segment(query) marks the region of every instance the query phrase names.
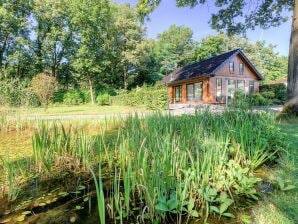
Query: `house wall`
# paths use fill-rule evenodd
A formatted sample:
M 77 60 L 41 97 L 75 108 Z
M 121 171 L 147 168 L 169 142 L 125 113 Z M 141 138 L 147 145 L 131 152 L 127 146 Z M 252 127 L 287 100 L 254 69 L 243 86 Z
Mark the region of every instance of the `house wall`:
M 227 90 L 228 80 L 231 79 L 235 80 L 237 83 L 237 80 L 245 80 L 245 91 L 247 95 L 249 92 L 249 81 L 254 81 L 254 93 L 259 92 L 259 82 L 258 78 L 255 73 L 245 61 L 241 56 L 237 55 L 235 57 L 225 63 L 215 72 L 215 76 L 206 78 L 198 78 L 181 82 L 174 84 L 172 83 L 168 85 L 168 94 L 171 103 L 194 104 L 219 103 L 224 103 L 227 95 Z M 198 82 L 203 80 L 203 101 L 197 102 L 187 101 L 186 85 L 192 83 Z M 216 79 L 222 79 L 222 96 L 223 100 L 220 102 L 216 102 Z M 175 86 L 179 86 L 177 85 L 181 85 L 182 89 L 182 98 L 181 102 L 174 102 L 175 96 Z M 230 72 L 229 64 L 232 60 L 234 63 L 234 72 Z M 244 72 L 242 73 L 240 72 L 239 67 L 240 62 L 244 65 Z
M 248 94 L 249 92 L 249 81 L 254 81 L 254 93 L 259 92 L 259 82 L 258 78 L 255 73 L 251 70 L 249 65 L 238 55 L 228 61 L 219 68 L 215 73 L 215 77 L 210 78 L 210 103 L 217 103 L 216 100 L 216 79 L 222 79 L 222 91 L 223 101 L 220 103 L 223 103 L 225 98 L 227 95 L 227 89 L 228 81 L 229 79 L 236 80 L 244 80 L 245 82 L 245 93 Z M 229 62 L 230 62 L 233 61 L 234 63 L 234 72 L 230 72 L 229 67 Z M 244 72 L 240 74 L 239 68 L 239 64 L 243 62 L 244 68 Z
M 209 77 L 207 78 L 198 78 L 190 80 L 184 81 L 186 82 L 181 82 L 174 84 L 170 84 L 168 87 L 168 95 L 170 98 L 170 103 L 174 103 L 191 104 L 204 104 L 209 103 L 210 99 L 210 92 L 209 81 Z M 202 92 L 203 90 L 202 97 L 202 101 L 187 101 L 187 85 L 192 83 L 196 83 L 197 82 L 202 82 Z M 180 102 L 175 102 L 175 87 L 177 86 L 181 86 L 182 93 L 181 100 Z

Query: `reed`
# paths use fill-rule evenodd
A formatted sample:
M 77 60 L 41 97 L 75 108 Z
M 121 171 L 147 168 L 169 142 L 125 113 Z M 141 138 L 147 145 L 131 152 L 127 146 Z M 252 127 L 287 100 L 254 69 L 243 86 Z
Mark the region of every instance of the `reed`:
M 207 222 L 210 214 L 216 214 L 220 216 L 233 217 L 231 210 L 236 200 L 243 199 L 257 200 L 258 196 L 255 187 L 259 179 L 254 176 L 254 170 L 261 166 L 266 162 L 274 160 L 286 145 L 283 136 L 277 127 L 273 115 L 233 109 L 219 114 L 211 114 L 208 110 L 197 111 L 195 115 L 172 116 L 159 113 L 144 117 L 133 115 L 123 119 L 115 119 L 105 120 L 97 129 L 97 134 L 86 133 L 87 125 L 76 128 L 62 124 L 50 123 L 40 124 L 33 135 L 33 148 L 35 164 L 39 173 L 43 171 L 50 172 L 66 169 L 85 172 L 89 170 L 94 180 L 96 188 L 99 214 L 101 223 L 105 223 L 105 201 L 108 201 L 109 215 L 122 224 L 124 218 L 134 216 L 143 221 L 149 220 L 153 222 L 166 223 L 173 220 L 177 223 L 182 223 L 183 219 L 200 218 Z M 100 168 L 97 175 L 89 166 L 96 166 L 100 164 L 107 164 L 113 184 L 108 191 L 109 197 L 105 200 L 103 180 Z

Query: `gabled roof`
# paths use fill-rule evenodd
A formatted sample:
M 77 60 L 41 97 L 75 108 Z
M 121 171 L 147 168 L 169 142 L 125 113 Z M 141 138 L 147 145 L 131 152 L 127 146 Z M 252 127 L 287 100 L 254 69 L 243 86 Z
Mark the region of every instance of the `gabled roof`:
M 187 80 L 199 77 L 203 77 L 214 76 L 216 71 L 223 65 L 231 58 L 239 54 L 255 73 L 259 79 L 259 80 L 263 80 L 264 78 L 263 77 L 248 59 L 240 49 L 236 49 L 217 56 L 215 56 L 205 60 L 191 64 L 175 70 L 169 75 L 165 77 L 164 81 L 168 84 L 168 83 L 177 82 L 184 80 Z

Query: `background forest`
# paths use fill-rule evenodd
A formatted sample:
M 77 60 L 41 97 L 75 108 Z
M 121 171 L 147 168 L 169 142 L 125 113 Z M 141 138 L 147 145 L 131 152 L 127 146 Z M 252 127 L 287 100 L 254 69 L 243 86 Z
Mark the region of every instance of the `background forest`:
M 0 105 L 11 105 L 15 106 L 28 105 L 39 105 L 38 99 L 31 90 L 32 79 L 38 74 L 47 72 L 58 81 L 54 102 L 73 104 L 95 102 L 98 95 L 101 98 L 96 101 L 105 101 L 103 94 L 113 95 L 146 84 L 153 84 L 178 67 L 216 55 L 240 47 L 265 77 L 265 82 L 278 79 L 287 76 L 287 57 L 279 56 L 274 46 L 261 41 L 254 43 L 244 37 L 219 34 L 215 36 L 209 36 L 201 40 L 194 40 L 192 31 L 189 27 L 173 25 L 167 30 L 157 36 L 156 40 L 146 38 L 146 28 L 138 21 L 136 9 L 127 4 L 118 4 L 105 0 L 75 0 L 71 1 L 59 0 L 51 1 L 33 0 L 15 1 L 1 0 L 0 12 Z

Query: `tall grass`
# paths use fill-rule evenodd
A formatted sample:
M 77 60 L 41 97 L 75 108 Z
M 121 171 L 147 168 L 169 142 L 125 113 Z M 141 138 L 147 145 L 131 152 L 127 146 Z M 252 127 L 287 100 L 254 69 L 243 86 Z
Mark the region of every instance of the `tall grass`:
M 131 116 L 124 120 L 111 121 L 112 125 L 118 129 L 109 132 L 104 130 L 98 135 L 89 135 L 81 130 L 60 125 L 40 125 L 33 137 L 33 145 L 34 159 L 38 172 L 46 171 L 51 172 L 62 169 L 88 171 L 88 165 L 107 164 L 108 173 L 113 183 L 108 191 L 108 197 L 104 195 L 102 178 L 106 173 L 101 174 L 100 169 L 98 179 L 91 169 L 97 192 L 98 206 L 101 222 L 105 222 L 105 207 L 109 208 L 107 213 L 110 217 L 123 223 L 124 219 L 133 216 L 141 222 L 148 220 L 152 222 L 165 223 L 172 222 L 181 223 L 184 219 L 195 218 L 200 218 L 207 221 L 210 214 L 217 214 L 218 216 L 233 217 L 232 207 L 236 207 L 234 201 L 241 199 L 258 200 L 258 194 L 255 187 L 259 179 L 254 176 L 254 170 L 266 162 L 273 161 L 280 151 L 285 147 L 284 139 L 276 124 L 272 115 L 255 113 L 240 110 L 226 111 L 220 114 L 212 114 L 207 110 L 191 115 L 175 116 L 160 114 L 155 114 L 145 117 Z M 108 121 L 105 126 L 110 126 Z

